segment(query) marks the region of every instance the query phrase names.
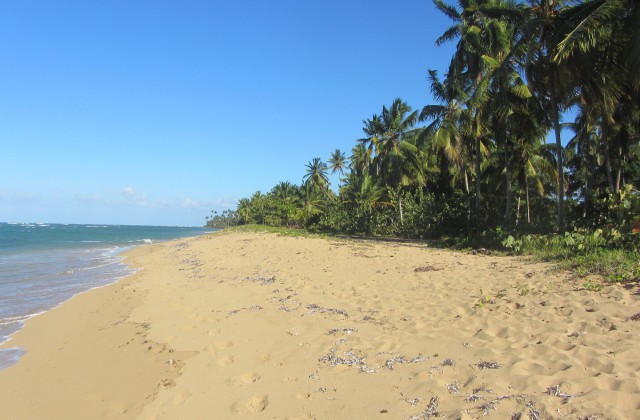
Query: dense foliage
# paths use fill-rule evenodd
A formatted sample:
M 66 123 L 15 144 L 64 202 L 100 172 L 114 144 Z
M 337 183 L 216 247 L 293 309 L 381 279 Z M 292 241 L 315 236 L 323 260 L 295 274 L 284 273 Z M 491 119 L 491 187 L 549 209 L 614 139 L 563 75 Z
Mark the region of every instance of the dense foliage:
M 517 251 L 515 242 L 534 244 L 536 234 L 551 234 L 567 243 L 583 229 L 599 233 L 596 242 L 618 249 L 637 250 L 640 212 L 640 75 L 640 2 L 629 0 L 596 0 L 572 2 L 545 0 L 461 0 L 454 6 L 435 0 L 435 5 L 453 24 L 435 43 L 456 42 L 456 49 L 444 78 L 429 70 L 429 87 L 436 101 L 416 111 L 399 98 L 363 122 L 364 137 L 356 141 L 349 156 L 336 149 L 326 163 L 317 157 L 308 162 L 301 186 L 282 181 L 266 194 L 259 192 L 240 200 L 235 211 L 213 216 L 209 223 L 215 226 L 254 223 L 276 226 L 300 226 L 308 229 L 356 234 L 427 238 L 454 236 L 486 240 L 492 238 Z M 560 130 L 565 128 L 574 134 L 566 145 L 561 144 Z M 341 183 L 330 190 L 329 173 L 339 173 Z M 575 116 L 574 121 L 562 122 L 562 117 Z M 601 242 L 612 235 L 621 238 Z

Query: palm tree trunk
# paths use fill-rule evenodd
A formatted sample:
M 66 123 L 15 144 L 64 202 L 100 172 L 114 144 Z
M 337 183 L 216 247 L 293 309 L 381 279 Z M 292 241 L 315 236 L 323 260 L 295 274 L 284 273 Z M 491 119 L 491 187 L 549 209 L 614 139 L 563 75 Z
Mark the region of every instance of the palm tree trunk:
M 530 215 L 530 199 L 529 194 L 528 179 L 525 180 L 526 193 L 526 197 L 527 213 L 527 223 L 529 226 L 531 222 Z
M 557 172 L 558 176 L 557 189 L 557 225 L 559 230 L 563 231 L 565 226 L 564 215 L 564 187 L 563 164 L 563 148 L 561 142 L 559 117 L 559 113 L 556 94 L 556 86 L 553 74 L 550 85 L 551 90 L 550 101 L 553 122 L 553 126 L 555 134 L 555 140 L 557 159 Z
M 615 187 L 615 191 L 617 194 L 620 190 L 622 175 L 622 164 L 624 161 L 623 151 L 621 145 L 618 150 L 618 155 L 621 159 L 621 161 L 617 169 Z
M 465 163 L 463 171 L 464 175 L 464 179 L 466 195 L 466 202 L 467 216 L 467 220 L 471 220 L 471 202 L 470 189 L 467 171 L 466 169 L 466 165 Z
M 610 155 L 609 141 L 607 137 L 607 130 L 606 123 L 602 125 L 602 136 L 603 146 L 605 158 L 605 165 L 607 174 L 607 178 L 609 190 L 610 193 L 615 193 L 615 188 L 613 178 L 613 174 Z
M 512 201 L 512 195 L 511 193 L 512 183 L 510 167 L 510 159 L 509 155 L 507 151 L 505 151 L 505 166 L 506 188 L 505 190 L 506 196 L 505 225 L 505 226 L 509 227 L 511 223 Z
M 624 156 L 622 156 L 623 152 L 622 147 L 619 147 L 619 156 L 621 156 L 621 159 L 618 165 L 616 177 L 615 191 L 616 195 L 619 195 L 621 183 L 622 173 L 622 168 L 624 160 Z M 623 223 L 624 214 L 622 205 L 619 205 L 617 212 L 617 219 L 618 223 Z
M 482 200 L 481 193 L 481 157 L 480 144 L 481 146 L 480 137 L 476 134 L 475 144 L 476 142 L 475 170 L 476 168 L 476 184 L 475 189 L 476 195 L 475 200 L 476 222 L 478 222 L 477 227 L 479 227 L 480 217 L 481 204 Z
M 588 210 L 590 193 L 589 188 L 589 176 L 585 177 L 584 188 L 584 192 L 583 213 L 583 218 L 586 218 Z
M 518 195 L 517 208 L 515 224 L 517 227 L 519 223 L 520 212 L 521 204 L 521 199 L 520 195 Z

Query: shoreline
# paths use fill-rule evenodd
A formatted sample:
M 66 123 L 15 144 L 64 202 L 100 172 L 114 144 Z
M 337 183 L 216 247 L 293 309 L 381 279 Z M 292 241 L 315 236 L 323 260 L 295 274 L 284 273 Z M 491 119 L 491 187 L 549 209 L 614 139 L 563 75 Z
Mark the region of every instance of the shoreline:
M 474 418 L 489 414 L 501 418 L 520 413 L 525 418 L 535 411 L 544 418 L 598 415 L 607 418 L 637 416 L 640 405 L 639 357 L 634 350 L 640 342 L 640 323 L 627 319 L 639 311 L 637 292 L 611 284 L 598 293 L 579 289 L 562 274 L 547 274 L 549 266 L 516 258 L 462 254 L 413 243 L 388 243 L 330 238 L 294 238 L 262 233 L 220 232 L 138 247 L 124 253 L 126 265 L 138 271 L 114 283 L 81 294 L 29 321 L 11 339 L 11 348 L 18 345 L 26 350 L 20 362 L 0 372 L 0 404 L 9 418 L 200 418 L 204 416 L 275 418 L 421 418 L 439 413 L 448 418 Z
M 28 321 L 42 315 L 63 305 L 76 297 L 88 292 L 115 284 L 125 278 L 135 274 L 140 269 L 131 267 L 123 262 L 125 259 L 124 254 L 137 246 L 145 246 L 145 244 L 141 244 L 109 249 L 106 253 L 117 259 L 107 264 L 113 264 L 120 265 L 123 271 L 122 275 L 112 278 L 106 283 L 93 286 L 87 289 L 74 293 L 65 299 L 52 304 L 52 306 L 43 308 L 37 312 L 23 315 L 17 315 L 13 318 L 20 318 L 17 322 L 21 324 L 17 330 L 11 333 L 2 340 L 0 340 L 0 352 L 7 350 L 19 350 L 19 347 L 7 347 L 6 344 L 12 341 L 13 336 L 22 330 Z M 4 366 L 0 365 L 0 372 L 8 367 L 13 365 L 19 362 L 19 356 L 17 360 Z
M 7 347 L 14 334 L 22 329 L 26 321 L 54 309 L 80 294 L 115 283 L 135 272 L 124 260 L 124 254 L 135 247 L 204 234 L 206 230 L 198 228 L 186 228 L 133 226 L 129 227 L 85 224 L 64 225 L 51 223 L 40 225 L 28 235 L 23 224 L 14 229 L 4 229 L 2 246 L 8 248 L 8 253 L 0 258 L 1 277 L 0 286 L 2 290 L 0 317 L 0 346 Z M 0 371 L 18 362 L 20 351 L 0 351 Z
M 20 348 L 23 352 L 17 362 L 0 371 L 0 403 L 7 418 L 20 419 L 45 418 L 103 418 L 124 417 L 135 418 L 161 381 L 171 381 L 177 374 L 175 366 L 165 365 L 164 361 L 181 354 L 171 355 L 171 350 L 146 340 L 148 326 L 130 322 L 128 318 L 134 308 L 145 296 L 136 292 L 133 278 L 142 268 L 135 268 L 134 272 L 111 283 L 80 292 L 54 307 L 26 319 L 23 326 L 0 345 L 1 350 Z M 136 386 L 123 386 L 135 374 Z

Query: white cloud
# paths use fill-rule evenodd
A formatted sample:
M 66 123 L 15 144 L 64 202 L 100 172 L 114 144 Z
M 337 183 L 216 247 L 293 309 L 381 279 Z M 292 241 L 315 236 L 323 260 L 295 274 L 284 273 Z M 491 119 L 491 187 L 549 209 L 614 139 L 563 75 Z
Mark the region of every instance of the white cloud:
M 188 198 L 186 198 L 181 200 L 180 207 L 185 208 L 200 208 L 203 206 L 198 201 Z
M 127 186 L 121 190 L 121 193 L 124 195 L 129 195 L 129 196 L 138 194 L 134 189 L 134 188 L 130 186 Z
M 95 193 L 91 194 L 84 194 L 80 193 L 74 195 L 74 199 L 78 201 L 87 202 L 97 203 L 104 202 L 104 198 L 99 195 Z

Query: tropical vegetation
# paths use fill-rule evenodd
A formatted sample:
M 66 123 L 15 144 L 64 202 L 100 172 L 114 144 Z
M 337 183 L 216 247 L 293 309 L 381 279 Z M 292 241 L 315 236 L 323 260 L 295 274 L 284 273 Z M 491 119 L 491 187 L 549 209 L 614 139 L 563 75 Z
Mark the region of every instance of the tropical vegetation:
M 640 9 L 637 0 L 595 0 L 566 2 L 562 0 L 459 0 L 455 5 L 433 0 L 437 8 L 452 24 L 435 42 L 439 45 L 455 42 L 455 50 L 445 76 L 429 69 L 427 82 L 435 102 L 415 110 L 399 97 L 381 108 L 381 112 L 363 120 L 363 138 L 355 140 L 349 156 L 336 149 L 326 163 L 317 156 L 308 162 L 300 186 L 283 181 L 266 194 L 259 192 L 240 200 L 236 210 L 227 212 L 228 218 L 212 217 L 215 224 L 258 224 L 301 227 L 317 231 L 416 238 L 458 237 L 468 244 L 501 244 L 514 252 L 559 243 L 565 252 L 580 253 L 591 247 L 616 249 L 638 260 L 640 219 Z M 574 135 L 564 145 L 560 135 L 563 128 Z M 328 175 L 338 173 L 339 185 L 331 187 Z M 631 271 L 631 277 L 640 275 L 637 265 Z

